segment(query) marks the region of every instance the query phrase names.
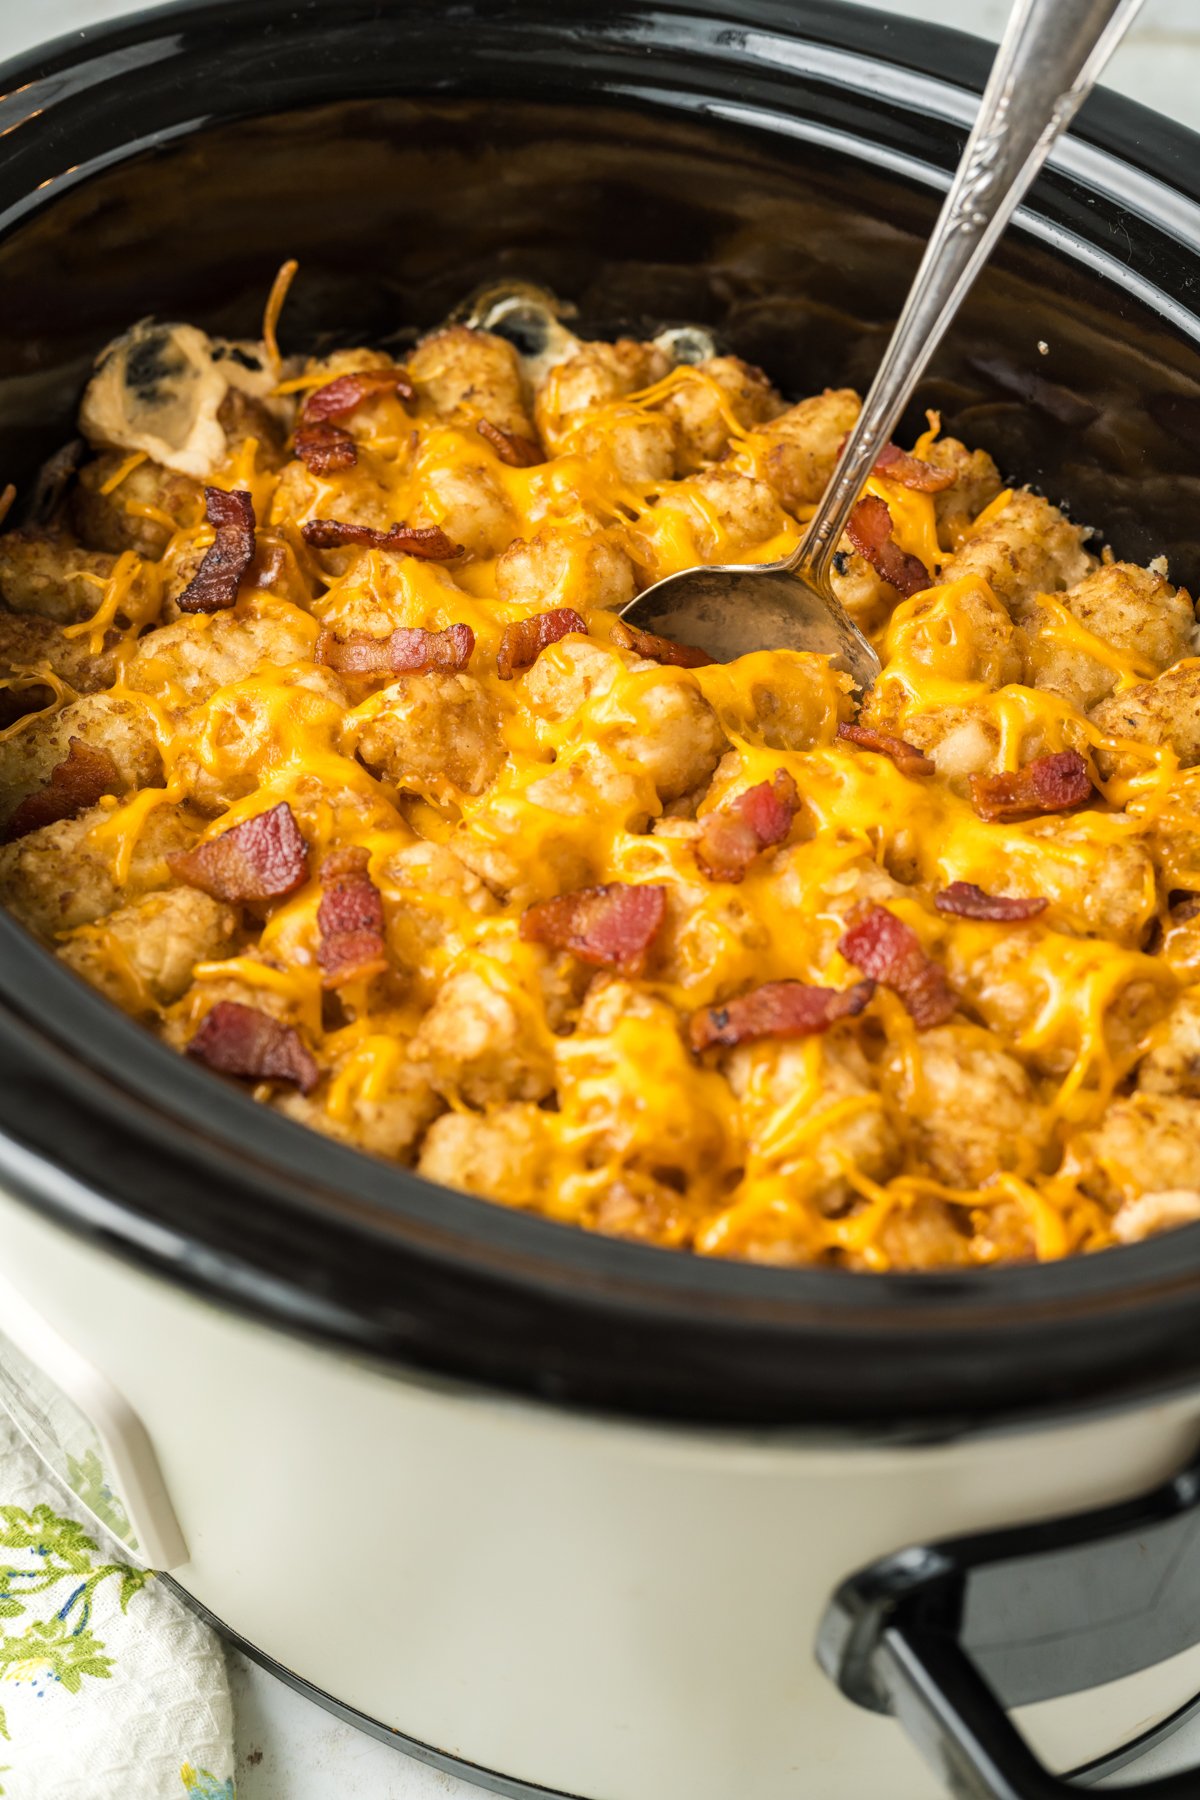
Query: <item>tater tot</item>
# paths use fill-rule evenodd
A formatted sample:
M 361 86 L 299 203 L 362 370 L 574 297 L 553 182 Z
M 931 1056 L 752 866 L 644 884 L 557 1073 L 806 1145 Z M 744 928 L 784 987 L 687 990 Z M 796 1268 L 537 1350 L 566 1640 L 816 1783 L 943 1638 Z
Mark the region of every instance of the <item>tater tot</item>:
M 628 336 L 588 337 L 618 291 L 597 281 L 542 334 L 392 320 L 387 338 L 268 366 L 262 346 L 223 346 L 187 325 L 135 327 L 123 352 L 154 343 L 205 401 L 159 421 L 105 423 L 103 360 L 82 405 L 87 456 L 0 538 L 0 831 L 0 900 L 49 953 L 162 1040 L 302 1126 L 460 1192 L 641 1245 L 792 1270 L 962 1271 L 1094 1251 L 1200 1220 L 1200 639 L 1192 600 L 1158 558 L 1144 567 L 1116 556 L 980 446 L 929 429 L 889 449 L 831 563 L 832 591 L 879 654 L 880 674 L 864 691 L 829 656 L 768 642 L 716 663 L 710 617 L 644 630 L 622 615 L 659 577 L 714 563 L 779 560 L 798 542 L 860 412 L 855 361 L 823 341 L 820 371 L 788 399 L 734 347 L 763 342 L 757 275 L 711 294 L 730 340 L 697 364 L 674 362 L 687 340 L 628 299 Z

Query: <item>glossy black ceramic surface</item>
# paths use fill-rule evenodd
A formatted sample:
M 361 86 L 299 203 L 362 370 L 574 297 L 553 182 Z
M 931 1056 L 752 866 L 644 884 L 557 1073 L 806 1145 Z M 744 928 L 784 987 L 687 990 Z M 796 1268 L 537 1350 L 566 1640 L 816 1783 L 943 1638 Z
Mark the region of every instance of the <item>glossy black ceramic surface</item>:
M 291 254 L 303 267 L 283 328 L 287 347 L 388 337 L 436 322 L 478 282 L 512 274 L 551 284 L 597 331 L 702 319 L 797 395 L 829 382 L 865 386 L 905 290 L 988 63 L 982 44 L 837 5 L 698 0 L 687 6 L 480 0 L 479 5 L 241 4 L 167 8 L 70 41 L 0 75 L 0 471 L 19 479 L 67 436 L 90 357 L 109 335 L 151 311 L 230 331 L 255 331 L 272 273 Z M 277 1323 L 422 1368 L 568 1402 L 653 1416 L 927 1432 L 1163 1391 L 1200 1374 L 1200 1228 L 1072 1263 L 962 1275 L 873 1277 L 741 1267 L 603 1240 L 443 1191 L 301 1130 L 157 1046 L 0 916 L 0 1179 L 26 1199 L 161 1274 Z M 1200 260 L 1200 145 L 1187 133 L 1125 102 L 1095 100 L 978 288 L 911 410 L 937 404 L 946 424 L 1141 559 L 1165 549 L 1180 580 L 1200 579 Z

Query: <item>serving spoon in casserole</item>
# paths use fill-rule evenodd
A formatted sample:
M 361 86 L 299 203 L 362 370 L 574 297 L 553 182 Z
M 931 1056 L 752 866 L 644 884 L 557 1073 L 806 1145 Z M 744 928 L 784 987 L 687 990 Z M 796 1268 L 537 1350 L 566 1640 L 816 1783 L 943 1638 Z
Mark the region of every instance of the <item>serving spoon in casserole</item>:
M 972 131 L 885 355 L 856 422 L 842 447 L 833 475 L 796 549 L 780 562 L 702 566 L 667 576 L 640 594 L 623 609 L 622 618 L 636 628 L 694 645 L 721 662 L 761 649 L 784 647 L 827 654 L 865 690 L 880 672 L 879 658 L 832 591 L 830 571 L 844 533 L 878 551 L 891 535 L 885 502 L 861 497 L 866 481 L 889 451 L 890 435 L 922 374 L 1013 213 L 1141 5 L 1142 0 L 1015 0 Z

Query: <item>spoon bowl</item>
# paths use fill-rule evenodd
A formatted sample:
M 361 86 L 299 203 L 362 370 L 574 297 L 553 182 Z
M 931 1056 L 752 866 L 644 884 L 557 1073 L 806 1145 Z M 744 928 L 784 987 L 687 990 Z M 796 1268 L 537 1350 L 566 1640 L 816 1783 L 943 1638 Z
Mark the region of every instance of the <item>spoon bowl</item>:
M 787 648 L 825 655 L 865 692 L 881 670 L 878 654 L 834 596 L 818 590 L 788 561 L 761 564 L 704 566 L 668 576 L 639 595 L 622 610 L 621 619 L 631 627 L 691 645 L 721 663 L 756 649 Z

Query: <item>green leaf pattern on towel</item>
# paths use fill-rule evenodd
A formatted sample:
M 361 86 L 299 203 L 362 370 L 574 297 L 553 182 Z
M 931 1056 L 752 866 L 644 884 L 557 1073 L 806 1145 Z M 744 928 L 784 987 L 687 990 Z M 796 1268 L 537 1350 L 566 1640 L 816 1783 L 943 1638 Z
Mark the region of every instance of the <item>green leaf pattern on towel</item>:
M 129 1519 L 121 1500 L 107 1484 L 99 1457 L 93 1449 L 87 1449 L 81 1457 L 67 1454 L 67 1479 L 71 1490 L 82 1503 L 127 1546 L 135 1550 L 139 1548 Z
M 154 1574 L 123 1563 L 102 1561 L 100 1549 L 85 1527 L 42 1503 L 29 1510 L 0 1504 L 0 1688 L 5 1682 L 34 1684 L 40 1693 L 79 1693 L 86 1680 L 111 1680 L 116 1661 L 92 1628 L 94 1599 L 103 1584 L 115 1584 L 116 1601 L 123 1613 Z M 179 1770 L 183 1793 L 190 1800 L 236 1800 L 233 1777 L 223 1782 L 186 1761 Z M 116 1524 L 105 1508 L 121 1506 L 104 1483 L 100 1466 L 88 1467 L 86 1459 L 71 1471 L 83 1499 L 108 1523 Z M 0 1705 L 0 1738 L 11 1741 L 5 1711 Z
M 101 1561 L 97 1544 L 82 1525 L 39 1503 L 31 1512 L 15 1506 L 0 1506 L 0 1682 L 33 1683 L 44 1693 L 51 1682 L 70 1694 L 78 1693 L 86 1679 L 110 1679 L 115 1663 L 91 1628 L 94 1598 L 102 1583 L 117 1582 L 117 1598 L 122 1612 L 152 1577 L 151 1573 L 120 1563 Z M 0 1706 L 0 1736 L 10 1738 L 4 1710 Z

